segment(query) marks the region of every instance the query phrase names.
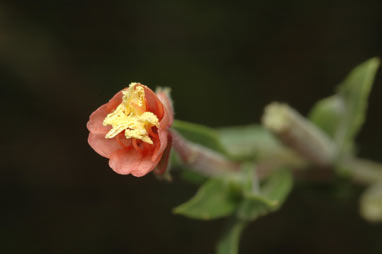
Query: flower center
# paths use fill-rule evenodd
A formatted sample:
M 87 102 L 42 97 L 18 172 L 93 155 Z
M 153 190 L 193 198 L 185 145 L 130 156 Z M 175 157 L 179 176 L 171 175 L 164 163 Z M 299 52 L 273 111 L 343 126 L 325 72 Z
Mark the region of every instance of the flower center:
M 159 121 L 157 116 L 151 112 L 146 112 L 145 92 L 143 86 L 136 83 L 131 83 L 128 89 L 122 91 L 123 95 L 122 102 L 114 111 L 107 115 L 103 122 L 103 126 L 111 125 L 112 129 L 106 134 L 105 138 L 113 138 L 123 131 L 125 131 L 125 136 L 127 139 L 132 138 L 138 139 L 150 144 L 153 144 L 148 131 L 154 126 L 159 127 Z

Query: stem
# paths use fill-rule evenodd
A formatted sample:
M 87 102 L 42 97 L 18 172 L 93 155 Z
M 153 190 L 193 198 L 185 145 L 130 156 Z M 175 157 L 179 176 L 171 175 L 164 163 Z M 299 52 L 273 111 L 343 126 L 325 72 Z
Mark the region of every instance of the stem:
M 356 182 L 362 184 L 366 184 L 366 185 L 375 183 L 380 182 L 382 182 L 382 165 L 378 163 L 363 159 L 355 158 L 345 161 L 342 166 L 341 164 L 341 169 L 343 169 L 343 172 L 349 175 Z
M 173 147 L 180 157 L 183 163 L 191 169 L 196 171 L 204 175 L 209 176 L 220 176 L 224 174 L 240 171 L 240 164 L 235 162 L 230 161 L 220 154 L 212 150 L 186 140 L 179 133 L 173 129 L 171 129 L 171 132 L 173 140 Z
M 301 160 L 291 159 L 287 156 L 274 155 L 266 160 L 258 163 L 256 169 L 256 176 L 260 181 L 270 175 L 276 169 L 282 166 L 286 166 L 292 170 L 296 177 L 306 179 L 324 181 L 332 178 L 336 168 L 340 168 L 341 172 L 353 179 L 354 182 L 360 184 L 371 184 L 377 182 L 382 182 L 382 164 L 358 158 L 350 158 L 336 165 L 334 161 L 336 153 L 336 148 L 333 142 L 315 126 L 305 119 L 294 110 L 285 104 L 273 103 L 267 107 L 263 120 L 264 125 L 272 131 L 282 142 L 300 155 L 305 161 Z M 191 142 L 185 139 L 175 130 L 171 128 L 171 132 L 173 139 L 173 147 L 179 156 L 184 165 L 201 174 L 210 177 L 218 177 L 231 173 L 231 177 L 239 171 L 241 166 L 239 162 L 234 162 L 229 160 L 221 154 L 200 145 Z M 303 169 L 309 167 L 305 162 L 310 162 L 313 167 L 321 170 L 308 171 L 305 173 Z
M 243 231 L 248 224 L 250 222 L 238 218 L 235 216 L 228 221 L 226 228 L 221 237 L 217 245 L 216 253 L 219 254 L 235 254 L 239 252 L 239 249 L 240 237 Z

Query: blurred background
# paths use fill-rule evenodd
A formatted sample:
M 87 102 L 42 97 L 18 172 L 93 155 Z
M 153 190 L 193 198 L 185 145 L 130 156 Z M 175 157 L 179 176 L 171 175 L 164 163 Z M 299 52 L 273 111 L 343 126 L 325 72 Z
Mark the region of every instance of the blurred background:
M 377 0 L 335 1 L 280 0 L 276 1 L 178 1 L 174 0 L 106 1 L 40 0 L 28 1 L 0 0 L 0 56 L 1 112 L 0 231 L 0 253 L 212 253 L 224 225 L 224 220 L 205 222 L 192 220 L 171 214 L 171 209 L 193 195 L 197 187 L 176 177 L 172 183 L 158 182 L 152 174 L 143 178 L 116 175 L 108 166 L 107 161 L 88 147 L 86 123 L 91 112 L 132 81 L 138 81 L 151 87 L 171 86 L 177 118 L 214 127 L 252 123 L 260 120 L 264 106 L 274 100 L 287 102 L 305 115 L 317 99 L 330 95 L 337 85 L 354 66 L 367 59 L 382 54 L 382 2 Z M 280 211 L 260 219 L 246 229 L 241 242 L 241 253 L 382 253 L 382 226 L 369 224 L 360 218 L 358 212 L 358 197 L 361 190 L 344 182 L 328 183 L 300 183 Z M 367 122 L 358 138 L 359 151 L 362 156 L 382 161 L 381 115 L 382 99 L 382 80 L 379 72 L 370 100 Z

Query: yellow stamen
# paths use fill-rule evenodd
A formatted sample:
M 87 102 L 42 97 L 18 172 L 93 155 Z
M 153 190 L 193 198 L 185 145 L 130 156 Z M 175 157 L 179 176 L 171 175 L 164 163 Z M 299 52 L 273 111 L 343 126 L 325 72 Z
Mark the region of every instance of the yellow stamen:
M 103 122 L 103 126 L 111 125 L 112 129 L 106 134 L 105 138 L 113 138 L 124 130 L 126 138 L 132 138 L 139 139 L 146 143 L 153 144 L 153 142 L 149 136 L 147 129 L 153 126 L 159 127 L 159 121 L 157 116 L 151 112 L 146 112 L 145 96 L 145 92 L 143 87 L 137 83 L 131 83 L 128 89 L 122 91 L 123 95 L 122 102 L 114 111 L 107 115 Z

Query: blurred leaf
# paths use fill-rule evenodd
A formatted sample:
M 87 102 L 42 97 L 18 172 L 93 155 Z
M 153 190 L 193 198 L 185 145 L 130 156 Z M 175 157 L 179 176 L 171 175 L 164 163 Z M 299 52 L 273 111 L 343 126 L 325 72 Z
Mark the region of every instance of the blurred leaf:
M 222 236 L 222 237 L 218 243 L 217 248 L 217 254 L 238 254 L 240 236 L 247 222 L 236 218 L 234 218 L 234 219 L 230 221 L 228 227 Z
M 272 211 L 277 210 L 282 204 L 290 192 L 293 184 L 293 180 L 290 170 L 283 169 L 275 172 L 266 182 L 262 187 L 260 193 L 245 193 L 245 198 L 240 205 L 238 212 L 238 216 L 243 219 L 249 220 L 253 220 Z
M 362 195 L 360 201 L 360 212 L 363 217 L 370 222 L 382 222 L 382 183 L 378 183 L 373 185 L 368 187 L 368 188 Z
M 355 67 L 339 86 L 336 95 L 324 99 L 318 102 L 313 108 L 310 114 L 310 119 L 330 136 L 334 138 L 339 150 L 340 154 L 343 154 L 351 151 L 355 137 L 364 123 L 366 114 L 368 97 L 380 62 L 378 58 L 372 58 Z
M 255 172 L 256 166 L 256 164 L 252 162 L 246 162 L 241 164 L 240 169 L 240 176 L 237 180 L 239 185 L 241 185 L 237 187 L 244 193 L 250 192 L 254 190 L 254 189 L 258 189 L 258 181 L 257 176 Z
M 351 139 L 355 136 L 360 129 L 365 119 L 366 114 L 368 97 L 372 87 L 380 62 L 379 58 L 373 58 L 356 67 L 346 78 L 345 80 L 339 87 L 338 93 L 343 97 L 345 104 L 346 111 L 344 116 L 344 120 L 341 125 L 342 131 Z
M 177 131 L 188 140 L 206 147 L 216 151 L 222 154 L 226 154 L 225 150 L 219 139 L 217 132 L 215 130 L 208 127 L 196 124 L 178 120 L 175 120 L 172 126 Z
M 218 218 L 226 216 L 232 213 L 236 208 L 238 204 L 238 200 L 231 185 L 227 182 L 223 181 L 219 179 L 211 179 L 201 186 L 196 194 L 193 198 L 179 206 L 174 209 L 174 213 L 179 214 L 196 219 L 203 219 L 205 220 Z
M 309 119 L 319 127 L 329 136 L 333 138 L 338 128 L 340 122 L 341 116 L 345 110 L 343 100 L 340 96 L 336 95 L 328 97 L 317 102 L 314 106 L 309 115 Z
M 219 129 L 218 132 L 221 142 L 228 153 L 233 157 L 239 159 L 251 159 L 264 157 L 272 152 L 272 154 L 283 148 L 280 144 L 268 130 L 259 125 L 249 125 L 247 126 L 242 126 L 223 128 Z
M 261 189 L 260 193 L 252 192 L 248 193 L 244 193 L 244 198 L 241 202 L 233 219 L 230 223 L 227 230 L 223 235 L 217 246 L 217 254 L 238 254 L 240 236 L 242 231 L 247 223 L 256 219 L 261 216 L 265 215 L 279 208 L 285 200 L 291 189 L 293 183 L 293 179 L 290 171 L 282 169 L 277 171 L 271 176 L 269 178 Z
M 197 172 L 194 171 L 186 168 L 182 168 L 181 175 L 182 179 L 183 179 L 189 182 L 194 184 L 198 184 L 198 185 L 203 183 L 208 179 L 207 177 L 197 173 Z
M 252 196 L 254 197 L 248 197 L 241 202 L 237 212 L 237 216 L 241 219 L 248 221 L 252 221 L 256 219 L 261 216 L 265 215 L 270 212 L 272 204 L 270 203 L 266 200 L 260 197 Z
M 269 178 L 267 182 L 262 189 L 262 193 L 266 199 L 270 200 L 273 206 L 269 208 L 274 209 L 272 210 L 279 208 L 286 198 L 290 192 L 292 188 L 293 184 L 293 179 L 292 174 L 289 170 L 283 169 L 277 171 Z

